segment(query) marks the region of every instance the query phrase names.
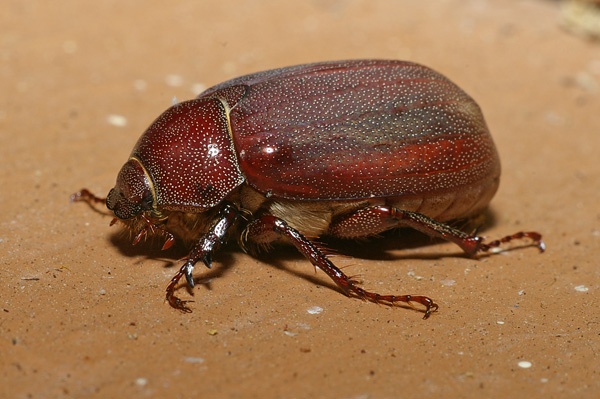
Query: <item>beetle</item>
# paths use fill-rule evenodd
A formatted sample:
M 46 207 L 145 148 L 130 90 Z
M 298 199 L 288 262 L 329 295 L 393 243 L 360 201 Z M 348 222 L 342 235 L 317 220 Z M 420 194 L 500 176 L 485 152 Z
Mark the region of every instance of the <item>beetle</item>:
M 419 295 L 382 295 L 365 290 L 333 264 L 312 238 L 324 236 L 351 239 L 373 236 L 393 228 L 408 227 L 455 243 L 470 256 L 518 239 L 529 239 L 542 251 L 546 248 L 538 232 L 521 232 L 487 243 L 478 235 L 467 234 L 444 223 L 481 214 L 498 189 L 500 174 L 499 156 L 478 105 L 470 96 L 441 74 L 417 63 L 389 60 L 354 60 L 307 64 L 265 71 L 232 79 L 206 90 L 194 99 L 173 105 L 157 118 L 141 136 L 106 198 L 97 197 L 84 188 L 70 198 L 91 203 L 103 202 L 116 215 L 112 223 L 120 221 L 135 235 L 134 244 L 151 235 L 165 236 L 164 250 L 178 238 L 191 244 L 188 258 L 167 287 L 166 299 L 172 307 L 188 313 L 191 309 L 174 294 L 178 283 L 184 275 L 190 289 L 194 286 L 193 269 L 200 260 L 210 269 L 214 252 L 232 236 L 246 252 L 283 240 L 292 244 L 317 268 L 323 270 L 346 295 L 391 304 L 399 302 L 424 305 L 424 319 L 439 308 L 430 297 Z

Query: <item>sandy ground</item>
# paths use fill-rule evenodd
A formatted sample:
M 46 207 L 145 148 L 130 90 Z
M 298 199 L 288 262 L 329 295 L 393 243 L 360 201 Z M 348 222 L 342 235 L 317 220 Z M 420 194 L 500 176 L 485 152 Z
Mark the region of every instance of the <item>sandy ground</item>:
M 108 397 L 233 398 L 339 398 L 600 397 L 600 205 L 600 45 L 562 30 L 558 3 L 546 1 L 330 1 L 164 2 L 152 1 L 46 2 L 5 0 L 0 18 L 0 277 L 0 398 Z M 403 232 L 372 243 L 341 245 L 336 262 L 351 274 L 362 275 L 365 287 L 388 293 L 420 293 L 437 300 L 441 309 L 426 321 L 418 311 L 388 307 L 346 298 L 291 248 L 281 248 L 257 260 L 232 246 L 217 255 L 212 272 L 197 267 L 197 275 L 206 277 L 194 290 L 193 314 L 180 314 L 163 301 L 164 288 L 177 269 L 182 250 L 159 251 L 159 243 L 131 247 L 109 223 L 111 218 L 67 199 L 82 186 L 105 196 L 142 130 L 176 99 L 190 99 L 202 88 L 245 73 L 306 62 L 353 58 L 386 58 L 410 60 L 426 64 L 452 78 L 480 103 L 503 160 L 503 182 L 490 208 L 491 226 L 483 233 L 491 238 L 526 229 L 543 232 L 549 249 L 543 254 L 530 247 L 476 260 L 462 256 L 459 248 Z M 178 295 L 191 299 L 183 288 Z

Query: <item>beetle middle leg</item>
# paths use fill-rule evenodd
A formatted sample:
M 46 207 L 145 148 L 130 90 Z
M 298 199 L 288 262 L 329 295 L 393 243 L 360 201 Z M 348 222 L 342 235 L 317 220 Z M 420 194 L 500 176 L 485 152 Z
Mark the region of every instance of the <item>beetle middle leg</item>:
M 471 235 L 430 218 L 422 214 L 387 206 L 372 206 L 358 210 L 335 221 L 331 224 L 328 233 L 333 236 L 341 238 L 358 238 L 377 234 L 393 228 L 404 227 L 410 227 L 432 237 L 438 237 L 456 244 L 471 257 L 479 252 L 485 252 L 514 240 L 529 239 L 543 252 L 545 249 L 545 245 L 540 234 L 536 232 L 520 232 L 489 242 L 484 242 L 483 236 Z
M 319 250 L 317 246 L 305 237 L 298 231 L 290 226 L 283 220 L 271 215 L 264 215 L 248 224 L 243 234 L 243 239 L 258 244 L 267 244 L 277 239 L 282 236 L 287 238 L 299 251 L 310 260 L 312 264 L 325 272 L 344 292 L 348 296 L 353 294 L 362 299 L 366 299 L 375 302 L 386 302 L 391 303 L 402 302 L 410 304 L 414 302 L 419 303 L 425 307 L 425 313 L 423 318 L 426 319 L 434 312 L 438 309 L 438 305 L 431 299 L 425 296 L 407 295 L 381 295 L 377 293 L 369 292 L 358 286 L 356 281 L 352 280 L 330 261 L 323 252 Z

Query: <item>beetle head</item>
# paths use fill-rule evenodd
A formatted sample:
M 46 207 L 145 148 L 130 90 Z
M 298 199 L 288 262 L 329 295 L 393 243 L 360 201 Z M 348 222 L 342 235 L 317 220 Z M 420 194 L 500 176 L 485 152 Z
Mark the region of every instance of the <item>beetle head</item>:
M 110 191 L 106 200 L 107 207 L 120 219 L 130 219 L 140 214 L 141 212 L 155 210 L 156 206 L 156 198 L 153 184 L 148 175 L 147 171 L 138 159 L 132 157 L 121 169 L 118 175 L 115 187 Z

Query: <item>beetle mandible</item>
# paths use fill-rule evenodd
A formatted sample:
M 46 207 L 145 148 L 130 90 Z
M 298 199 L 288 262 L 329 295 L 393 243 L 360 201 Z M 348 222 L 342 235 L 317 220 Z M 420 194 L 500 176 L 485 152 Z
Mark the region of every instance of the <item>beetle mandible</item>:
M 540 233 L 521 232 L 487 243 L 480 236 L 468 234 L 443 223 L 482 214 L 498 188 L 501 162 L 479 107 L 465 92 L 441 74 L 412 62 L 377 60 L 354 60 L 301 65 L 250 74 L 216 85 L 193 99 L 172 106 L 155 120 L 138 141 L 105 200 L 84 189 L 70 199 L 104 203 L 124 225 L 135 234 L 134 244 L 151 234 L 167 237 L 163 249 L 170 248 L 176 237 L 192 244 L 186 261 L 167 287 L 166 300 L 175 308 L 188 312 L 189 307 L 173 293 L 184 275 L 190 288 L 194 286 L 193 269 L 198 260 L 210 268 L 213 254 L 229 237 L 236 236 L 242 248 L 248 250 L 287 240 L 337 284 L 346 295 L 384 303 L 419 303 L 425 307 L 424 319 L 439 308 L 431 298 L 419 295 L 382 295 L 365 290 L 333 264 L 309 237 L 331 236 L 346 239 L 368 237 L 397 227 L 407 227 L 453 242 L 471 256 L 515 239 L 530 239 L 542 252 L 545 247 Z

